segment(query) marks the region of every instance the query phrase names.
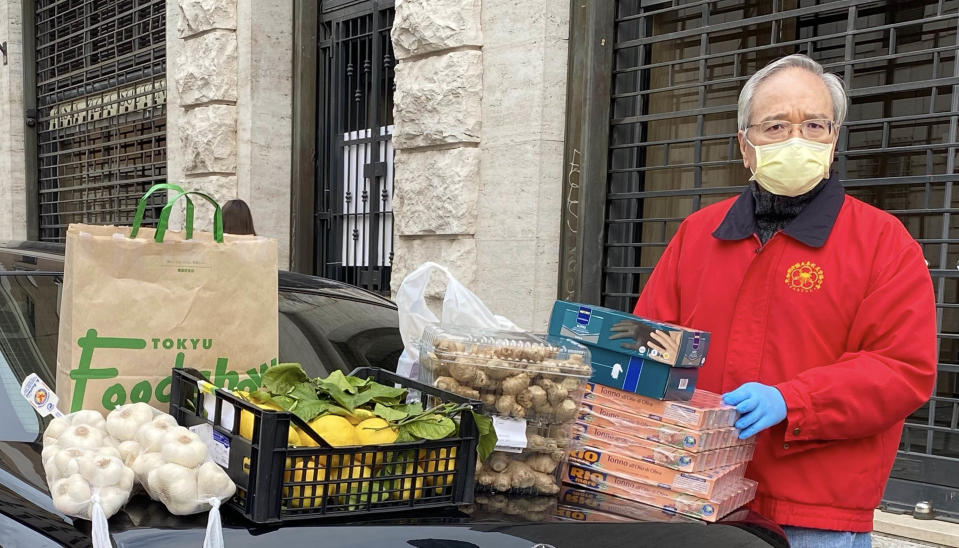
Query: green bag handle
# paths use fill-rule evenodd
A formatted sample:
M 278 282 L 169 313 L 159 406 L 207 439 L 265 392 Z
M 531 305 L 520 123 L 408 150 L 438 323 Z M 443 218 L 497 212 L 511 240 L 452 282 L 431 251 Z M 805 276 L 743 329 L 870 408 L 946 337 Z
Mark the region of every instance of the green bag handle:
M 188 203 L 188 211 L 190 208 L 189 195 L 199 196 L 209 202 L 214 208 L 213 230 L 214 240 L 218 243 L 223 243 L 224 239 L 223 234 L 223 229 L 222 212 L 220 206 L 213 198 L 206 194 L 198 191 L 191 191 L 187 192 L 181 192 L 166 204 L 162 210 L 154 238 L 157 243 L 161 243 L 168 227 L 170 213 L 174 204 L 182 197 L 187 197 Z
M 138 203 L 137 209 L 135 214 L 131 231 L 129 238 L 135 238 L 141 226 L 147 204 L 147 198 L 156 191 L 161 190 L 174 190 L 180 193 L 185 192 L 180 186 L 173 184 L 164 183 L 153 185 L 141 198 Z M 191 199 L 187 197 L 185 226 L 186 234 L 186 239 L 192 239 L 193 229 L 194 206 Z

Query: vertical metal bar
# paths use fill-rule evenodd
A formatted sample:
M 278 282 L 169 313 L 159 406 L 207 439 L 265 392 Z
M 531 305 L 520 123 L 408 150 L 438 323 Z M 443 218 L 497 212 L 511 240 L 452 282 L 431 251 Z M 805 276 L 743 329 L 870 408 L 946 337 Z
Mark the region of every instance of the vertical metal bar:
M 698 71 L 700 85 L 698 87 L 698 106 L 701 110 L 706 104 L 706 82 L 707 78 L 706 65 L 706 56 L 709 51 L 709 36 L 708 31 L 709 9 L 710 5 L 707 3 L 702 6 L 701 14 L 703 31 L 700 35 L 700 41 Z M 702 154 L 702 139 L 697 139 L 694 143 L 694 188 L 701 189 L 703 181 Z M 704 133 L 704 115 L 700 113 L 696 118 L 696 135 L 701 137 Z M 692 199 L 692 213 L 701 207 L 701 194 L 697 193 Z
M 331 146 L 326 147 L 330 164 L 329 197 L 333 213 L 332 220 L 333 233 L 332 238 L 328 238 L 329 243 L 328 252 L 331 258 L 327 265 L 329 278 L 345 281 L 343 268 L 346 258 L 345 246 L 348 239 L 345 200 L 347 170 L 343 134 L 349 109 L 346 72 L 349 65 L 344 37 L 346 33 L 346 22 L 335 20 L 332 24 L 333 32 L 330 46 L 335 61 L 334 76 L 331 80 L 332 90 L 329 108 L 336 114 L 328 135 Z
M 351 234 L 352 251 L 350 265 L 350 283 L 358 286 L 359 276 L 359 260 L 360 220 L 359 213 L 360 209 L 359 182 L 362 177 L 362 167 L 360 157 L 362 152 L 361 144 L 355 141 L 362 135 L 363 124 L 362 119 L 362 98 L 363 94 L 361 90 L 362 80 L 361 72 L 363 68 L 361 62 L 364 56 L 364 43 L 361 36 L 362 32 L 362 24 L 366 19 L 361 16 L 353 20 L 350 42 L 353 47 L 353 54 L 350 59 L 356 64 L 355 71 L 355 84 L 352 107 L 353 119 L 348 129 L 349 135 L 352 141 L 351 150 L 353 175 L 349 181 L 352 195 L 352 220 L 353 226 Z
M 854 58 L 854 44 L 855 36 L 854 34 L 857 11 L 857 5 L 852 5 L 848 8 L 845 40 L 843 72 L 843 81 L 847 91 L 851 91 L 853 86 L 854 70 L 852 62 Z M 845 153 L 848 149 L 848 129 L 844 127 L 840 127 L 840 132 L 837 152 L 839 167 L 839 179 L 844 181 L 847 177 L 847 157 Z
M 370 137 L 368 147 L 370 160 L 375 158 L 376 163 L 382 165 L 383 160 L 380 150 L 382 120 L 380 118 L 380 91 L 382 74 L 383 52 L 380 34 L 380 28 L 382 24 L 383 13 L 378 3 L 373 1 L 373 12 L 371 16 L 372 26 L 370 34 L 370 42 L 372 49 L 370 54 L 371 70 L 371 79 L 369 89 L 370 101 L 368 111 L 368 122 Z M 378 283 L 375 283 L 374 274 L 379 266 L 378 249 L 379 211 L 379 188 L 385 175 L 385 168 L 381 177 L 379 168 L 374 170 L 375 176 L 366 179 L 369 183 L 369 210 L 366 239 L 367 245 L 367 288 L 373 290 L 379 290 Z

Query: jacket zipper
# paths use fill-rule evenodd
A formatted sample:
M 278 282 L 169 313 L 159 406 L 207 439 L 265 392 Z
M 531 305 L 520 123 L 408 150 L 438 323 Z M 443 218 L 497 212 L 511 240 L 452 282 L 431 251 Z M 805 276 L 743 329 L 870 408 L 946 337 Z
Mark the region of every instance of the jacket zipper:
M 759 246 L 754 249 L 754 253 L 758 255 L 763 251 L 772 240 L 774 238 L 783 230 L 778 230 L 766 241 L 765 245 L 761 240 L 757 233 L 752 234 L 753 238 L 758 242 Z

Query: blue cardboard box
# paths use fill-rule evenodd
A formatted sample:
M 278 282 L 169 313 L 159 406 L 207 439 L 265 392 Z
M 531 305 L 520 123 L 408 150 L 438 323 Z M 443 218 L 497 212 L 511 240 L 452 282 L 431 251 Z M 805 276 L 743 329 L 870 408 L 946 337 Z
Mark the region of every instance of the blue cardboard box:
M 556 300 L 548 328 L 548 334 L 569 338 L 585 345 L 590 349 L 593 372 L 590 381 L 603 385 L 662 400 L 687 401 L 692 397 L 700 367 L 704 362 L 709 340 L 709 333 L 653 321 L 610 309 Z
M 647 319 L 607 308 L 556 300 L 549 322 L 549 334 L 566 337 L 594 347 L 631 355 L 677 367 L 699 367 L 704 363 L 709 344 L 709 333 Z
M 661 400 L 687 401 L 692 398 L 700 368 L 684 367 L 672 367 L 657 361 L 586 345 L 590 348 L 593 373 L 590 380 L 596 383 Z

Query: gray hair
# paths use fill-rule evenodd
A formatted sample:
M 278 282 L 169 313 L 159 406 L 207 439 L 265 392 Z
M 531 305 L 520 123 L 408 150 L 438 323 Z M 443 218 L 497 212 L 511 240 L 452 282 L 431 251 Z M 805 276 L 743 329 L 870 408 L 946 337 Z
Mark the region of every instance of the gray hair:
M 764 80 L 783 69 L 792 68 L 798 68 L 806 70 L 819 76 L 828 89 L 832 100 L 834 121 L 839 125 L 843 124 L 848 108 L 848 100 L 842 80 L 834 74 L 824 72 L 822 65 L 805 55 L 799 54 L 794 54 L 779 59 L 765 66 L 748 79 L 739 96 L 738 105 L 738 129 L 745 131 L 748 127 L 751 114 L 751 103 L 755 91 Z

